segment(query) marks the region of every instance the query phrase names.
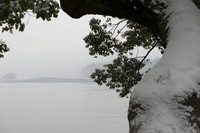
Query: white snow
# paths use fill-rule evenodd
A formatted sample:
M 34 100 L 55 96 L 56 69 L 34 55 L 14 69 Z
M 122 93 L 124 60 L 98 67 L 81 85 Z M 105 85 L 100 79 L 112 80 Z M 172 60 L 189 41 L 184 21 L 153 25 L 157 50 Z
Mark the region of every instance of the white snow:
M 184 98 L 186 92 L 189 92 L 194 90 L 198 92 L 199 87 L 197 83 L 200 81 L 200 25 L 200 11 L 194 4 L 191 0 L 166 0 L 169 6 L 166 10 L 167 15 L 168 14 L 172 13 L 169 18 L 168 26 L 170 27 L 170 33 L 168 39 L 168 43 L 167 48 L 162 58 L 148 74 L 146 74 L 142 80 L 137 86 L 132 93 L 132 96 L 130 100 L 134 100 L 134 102 L 141 103 L 142 107 L 148 108 L 147 111 L 140 111 L 138 115 L 135 119 L 131 121 L 131 125 L 137 125 L 138 122 L 143 124 L 139 133 L 198 133 L 195 129 L 195 123 L 192 127 L 185 118 L 189 115 L 177 108 L 182 106 L 173 100 L 174 96 L 180 96 Z M 186 107 L 185 105 L 184 110 L 192 110 L 192 107 Z

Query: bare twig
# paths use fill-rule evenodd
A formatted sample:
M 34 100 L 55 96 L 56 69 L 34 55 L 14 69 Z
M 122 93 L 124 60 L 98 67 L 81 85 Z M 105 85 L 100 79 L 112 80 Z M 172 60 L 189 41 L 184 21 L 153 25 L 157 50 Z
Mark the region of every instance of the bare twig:
M 152 47 L 143 58 L 143 59 L 137 64 L 138 65 L 133 68 L 135 69 L 141 66 L 141 65 L 147 57 L 152 50 L 157 46 L 157 42 L 156 44 L 152 46 Z
M 122 22 L 126 21 L 126 19 L 124 19 L 115 24 L 112 24 L 112 28 L 108 31 L 111 32 L 114 28 L 114 31 L 112 33 L 113 36 L 114 34 L 116 31 L 116 30 Z
M 124 25 L 119 31 L 119 33 L 116 33 L 118 34 L 114 37 L 117 38 L 117 37 L 128 24 Z

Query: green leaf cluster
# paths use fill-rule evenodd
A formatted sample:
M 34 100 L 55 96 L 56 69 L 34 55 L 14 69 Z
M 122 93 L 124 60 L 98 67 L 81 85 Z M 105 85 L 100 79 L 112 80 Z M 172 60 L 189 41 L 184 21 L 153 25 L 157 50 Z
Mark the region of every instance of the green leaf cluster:
M 100 85 L 106 84 L 107 87 L 108 85 L 110 89 L 114 89 L 117 88 L 116 91 L 120 93 L 119 95 L 120 97 L 124 97 L 128 95 L 129 94 L 132 87 L 138 83 L 141 79 L 143 74 L 140 73 L 140 69 L 144 67 L 144 66 L 143 62 L 140 66 L 136 66 L 141 62 L 135 58 L 129 58 L 126 56 L 125 56 L 122 55 L 117 58 L 113 60 L 113 63 L 105 65 L 104 64 L 105 69 L 96 69 L 94 73 L 91 76 L 92 80 L 93 78 L 95 82 Z
M 111 37 L 111 32 L 107 31 L 107 25 L 101 25 L 101 21 L 102 20 L 93 18 L 94 19 L 91 19 L 89 23 L 91 30 L 91 31 L 88 36 L 85 37 L 84 40 L 86 43 L 86 48 L 89 48 L 89 54 L 92 55 L 99 55 L 106 56 L 114 54 L 114 50 L 112 49 L 115 45 L 115 39 Z
M 5 43 L 5 41 L 4 43 L 1 39 L 0 42 L 0 58 L 3 58 L 5 56 L 2 54 L 6 52 L 9 51 L 9 49 Z
M 12 33 L 14 29 L 19 31 L 23 32 L 25 28 L 25 23 L 23 22 L 23 18 L 27 15 L 31 15 L 29 16 L 36 15 L 37 20 L 38 18 L 42 18 L 40 19 L 45 20 L 50 21 L 52 17 L 57 17 L 60 8 L 58 3 L 54 0 L 0 0 L 0 27 L 2 28 L 2 32 L 7 31 L 8 31 L 11 33 Z M 7 52 L 3 49 L 6 44 L 4 42 L 2 46 L 2 47 L 0 47 L 0 51 L 2 51 Z M 0 56 L 0 57 L 4 57 L 2 56 Z
M 96 69 L 94 73 L 92 73 L 91 77 L 97 84 L 101 85 L 105 84 L 107 86 L 112 89 L 116 89 L 120 96 L 123 97 L 127 96 L 130 92 L 131 88 L 132 88 L 141 80 L 143 73 L 141 73 L 141 69 L 145 66 L 146 56 L 141 57 L 137 57 L 137 53 L 133 57 L 133 50 L 138 47 L 142 47 L 146 49 L 153 49 L 156 45 L 163 52 L 164 48 L 159 42 L 159 38 L 154 36 L 148 29 L 142 26 L 131 21 L 121 20 L 117 20 L 119 21 L 114 23 L 112 18 L 107 18 L 104 23 L 99 19 L 92 18 L 89 23 L 91 31 L 84 39 L 86 46 L 89 50 L 89 54 L 97 58 L 99 56 L 109 56 L 114 54 L 118 57 L 110 64 L 104 65 L 104 69 Z
M 50 21 L 52 17 L 57 17 L 58 15 L 59 10 L 59 6 L 57 2 L 52 0 L 8 0 L 0 0 L 1 4 L 0 5 L 0 26 L 2 27 L 2 31 L 8 31 L 12 32 L 13 28 L 14 29 L 21 31 L 24 31 L 25 25 L 23 21 L 22 20 L 25 16 L 27 14 L 31 14 L 29 13 L 36 14 L 36 18 L 41 18 L 44 20 Z

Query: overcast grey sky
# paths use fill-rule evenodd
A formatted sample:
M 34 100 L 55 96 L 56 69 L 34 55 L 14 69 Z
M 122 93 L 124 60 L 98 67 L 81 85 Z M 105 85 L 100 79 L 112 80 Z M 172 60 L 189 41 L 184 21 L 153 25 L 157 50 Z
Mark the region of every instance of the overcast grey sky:
M 74 78 L 80 78 L 80 73 L 81 69 L 89 64 L 97 62 L 104 62 L 104 59 L 95 59 L 88 54 L 88 49 L 85 48 L 85 44 L 83 39 L 90 31 L 88 23 L 93 16 L 86 16 L 79 19 L 71 19 L 68 15 L 61 11 L 58 18 L 54 19 L 50 22 L 45 22 L 41 20 L 37 20 L 32 16 L 29 21 L 26 17 L 25 22 L 28 22 L 24 32 L 16 32 L 16 30 L 13 34 L 7 33 L 3 33 L 1 37 L 8 45 L 10 47 L 10 51 L 6 53 L 4 58 L 0 60 L 0 78 L 4 75 L 8 73 L 16 73 L 19 79 L 35 78 L 40 77 L 51 77 Z M 151 58 L 157 58 L 159 52 L 154 52 L 151 56 Z M 113 58 L 108 57 L 107 62 Z

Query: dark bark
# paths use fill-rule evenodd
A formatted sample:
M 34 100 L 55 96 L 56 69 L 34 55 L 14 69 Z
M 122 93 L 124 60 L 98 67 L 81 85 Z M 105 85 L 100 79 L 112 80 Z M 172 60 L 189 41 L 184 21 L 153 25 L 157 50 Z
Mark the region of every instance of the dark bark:
M 62 9 L 69 15 L 73 18 L 79 18 L 85 15 L 90 14 L 107 15 L 109 16 L 121 18 L 133 21 L 141 25 L 149 28 L 152 32 L 158 35 L 160 38 L 161 34 L 159 35 L 157 34 L 161 31 L 160 20 L 160 16 L 152 11 L 149 7 L 138 0 L 129 1 L 117 0 L 60 0 Z

